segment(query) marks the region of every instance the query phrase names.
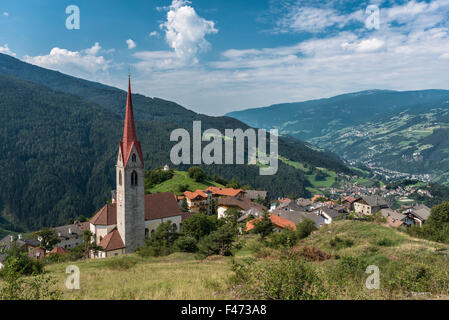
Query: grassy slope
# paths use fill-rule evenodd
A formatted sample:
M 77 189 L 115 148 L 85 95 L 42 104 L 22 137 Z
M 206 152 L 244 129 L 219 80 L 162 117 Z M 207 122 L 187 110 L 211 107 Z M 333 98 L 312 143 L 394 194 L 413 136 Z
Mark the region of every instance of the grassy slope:
M 119 269 L 114 262 L 124 258 L 115 258 L 54 264 L 46 267 L 47 272 L 57 278 L 65 299 L 236 299 L 228 281 L 231 274 L 232 257 L 214 257 L 201 261 L 195 259 L 193 254 L 176 253 L 167 257 L 149 258 L 141 258 L 131 254 L 124 259 L 133 260 L 135 264 L 128 269 Z M 420 264 L 439 270 L 448 270 L 448 262 L 446 257 L 434 253 L 435 249 L 449 248 L 449 246 L 419 239 L 412 238 L 405 234 L 390 228 L 375 223 L 354 221 L 338 221 L 324 227 L 299 243 L 299 246 L 312 245 L 335 256 L 356 256 L 363 257 L 381 269 L 381 290 L 367 291 L 364 287 L 364 283 L 350 287 L 344 294 L 340 292 L 338 298 L 381 298 L 407 298 L 406 293 L 392 296 L 382 288 L 390 279 L 385 279 L 383 275 L 392 273 L 403 274 L 406 267 Z M 68 264 L 78 265 L 81 271 L 81 290 L 70 292 L 65 289 L 64 284 L 66 278 L 65 269 Z M 333 272 L 339 260 L 333 259 L 322 262 L 312 262 L 324 279 Z M 329 243 L 336 236 L 354 241 L 354 245 L 336 250 Z M 236 261 L 251 255 L 250 249 L 244 246 L 235 256 Z M 379 239 L 389 239 L 393 243 L 388 246 L 378 245 Z
M 178 195 L 182 194 L 177 190 L 180 185 L 187 185 L 189 186 L 188 190 L 193 191 L 198 189 L 203 190 L 210 186 L 224 187 L 222 185 L 216 182 L 208 180 L 202 183 L 197 182 L 189 177 L 187 172 L 183 171 L 175 171 L 174 176 L 170 179 L 149 189 L 150 193 L 167 192 L 171 191 Z
M 98 260 L 93 260 L 56 264 L 48 266 L 46 270 L 57 278 L 60 289 L 64 292 L 63 299 L 202 299 L 233 299 L 226 289 L 226 280 L 230 274 L 230 258 L 219 257 L 218 259 L 200 260 L 195 260 L 192 254 L 175 253 L 167 257 L 151 258 L 141 258 L 135 255 L 129 255 L 125 259 L 137 261 L 135 265 L 128 269 L 120 269 L 114 266 L 113 260 L 124 259 L 120 257 Z M 64 285 L 66 277 L 65 269 L 68 264 L 76 264 L 80 269 L 80 290 L 68 291 Z

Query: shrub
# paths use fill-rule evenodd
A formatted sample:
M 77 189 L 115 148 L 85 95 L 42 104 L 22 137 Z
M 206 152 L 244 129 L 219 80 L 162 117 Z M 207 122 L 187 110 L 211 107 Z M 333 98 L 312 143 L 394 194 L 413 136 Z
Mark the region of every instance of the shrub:
M 317 228 L 312 220 L 308 219 L 304 219 L 304 220 L 297 224 L 297 228 L 296 231 L 299 239 L 303 239 L 309 236 L 313 231 L 317 230 Z
M 254 233 L 261 235 L 262 238 L 264 238 L 273 232 L 274 228 L 274 224 L 271 222 L 270 215 L 268 212 L 264 212 L 262 219 L 261 219 L 256 222 L 252 231 Z
M 197 182 L 202 182 L 206 180 L 207 176 L 203 170 L 199 167 L 197 166 L 193 166 L 188 169 L 188 173 L 189 177 L 193 179 Z
M 330 246 L 335 249 L 338 250 L 349 247 L 353 246 L 354 242 L 352 240 L 348 239 L 342 239 L 338 237 L 336 237 L 330 240 Z
M 4 278 L 5 280 L 0 288 L 0 300 L 56 300 L 61 299 L 62 293 L 59 289 L 55 288 L 58 282 L 53 278 L 49 276 L 41 275 L 27 279 L 22 278 L 19 274 L 10 274 Z
M 299 300 L 308 299 L 321 299 L 326 297 L 326 293 L 317 274 L 311 265 L 304 261 L 289 255 L 287 258 L 268 264 L 258 264 L 253 260 L 247 260 L 240 264 L 235 264 L 233 267 L 234 274 L 232 281 L 237 287 L 237 291 L 244 296 L 251 299 Z
M 266 244 L 268 247 L 275 248 L 290 248 L 296 244 L 298 237 L 297 239 L 297 235 L 294 231 L 287 229 L 286 229 L 281 232 L 271 234 L 267 239 Z
M 197 240 L 205 236 L 209 235 L 213 231 L 217 230 L 218 226 L 218 221 L 216 216 L 208 216 L 203 213 L 196 213 L 191 216 L 183 221 L 183 234 L 193 237 Z
M 198 244 L 199 253 L 202 255 L 207 256 L 215 254 L 219 254 L 225 256 L 232 255 L 233 242 L 235 238 L 235 230 L 229 224 L 225 224 L 218 229 L 207 236 L 201 239 Z
M 398 243 L 395 241 L 387 238 L 383 238 L 379 240 L 375 243 L 377 244 L 375 245 L 388 247 L 390 246 L 394 246 Z
M 28 256 L 27 253 L 20 250 L 12 249 L 8 254 L 4 262 L 4 266 L 0 271 L 0 276 L 3 278 L 10 274 L 16 274 L 20 276 L 27 275 L 35 275 L 43 273 L 44 266 L 42 262 Z
M 174 246 L 176 250 L 183 252 L 196 252 L 197 250 L 197 242 L 194 237 L 188 236 L 181 236 L 183 237 L 179 237 L 174 243 Z
M 138 262 L 136 258 L 124 256 L 124 257 L 108 259 L 105 261 L 105 265 L 109 268 L 115 270 L 127 270 L 135 266 Z

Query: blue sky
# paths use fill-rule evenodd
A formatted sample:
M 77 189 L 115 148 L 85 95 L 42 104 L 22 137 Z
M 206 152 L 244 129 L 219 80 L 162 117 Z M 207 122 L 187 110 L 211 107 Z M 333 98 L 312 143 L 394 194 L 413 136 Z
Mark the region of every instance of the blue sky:
M 366 1 L 334 0 L 325 2 L 310 0 L 224 0 L 118 1 L 52 0 L 4 1 L 0 2 L 0 52 L 12 55 L 27 62 L 87 79 L 126 89 L 128 66 L 132 69 L 133 91 L 174 101 L 198 112 L 215 115 L 245 108 L 325 97 L 347 92 L 378 88 L 402 90 L 436 88 L 449 88 L 449 0 L 405 1 Z M 66 29 L 66 8 L 70 5 L 77 5 L 80 11 L 80 30 Z M 373 14 L 366 11 L 369 4 L 379 7 L 379 28 L 365 22 Z

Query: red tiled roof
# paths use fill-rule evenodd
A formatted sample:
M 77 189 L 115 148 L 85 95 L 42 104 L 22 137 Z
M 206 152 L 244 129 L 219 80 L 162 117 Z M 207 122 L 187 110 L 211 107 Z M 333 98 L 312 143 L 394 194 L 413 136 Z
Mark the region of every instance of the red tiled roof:
M 356 201 L 357 199 L 351 196 L 347 196 L 343 198 L 343 201 L 346 201 L 352 204 L 352 203 Z
M 207 194 L 200 190 L 196 190 L 195 192 L 185 191 L 184 193 L 185 197 L 191 200 L 193 200 L 199 197 L 203 198 L 207 198 Z
M 145 220 L 150 220 L 170 217 L 183 215 L 179 207 L 176 197 L 173 192 L 166 192 L 162 193 L 149 194 L 145 195 Z
M 101 209 L 100 209 L 94 217 L 90 219 L 90 223 L 94 225 L 112 225 L 117 224 L 117 208 L 115 203 L 111 204 L 107 204 Z
M 53 254 L 62 255 L 67 253 L 68 251 L 61 247 L 56 247 L 52 250 L 51 250 L 49 254 Z
M 137 139 L 136 130 L 134 121 L 131 91 L 130 79 L 129 78 L 128 88 L 126 109 L 125 122 L 122 141 L 120 143 L 121 152 L 123 159 L 123 163 L 125 167 L 127 163 L 132 150 L 133 146 L 135 146 L 142 165 L 144 164 L 141 146 L 139 141 Z
M 223 188 L 211 186 L 206 189 L 207 191 L 211 191 L 213 193 L 211 194 L 222 196 L 229 196 L 234 197 L 238 195 L 240 193 L 244 191 L 243 189 L 225 188 Z
M 296 230 L 296 225 L 291 221 L 273 214 L 270 214 L 269 216 L 272 223 L 276 226 L 283 229 L 287 228 L 292 230 Z M 246 223 L 246 231 L 250 231 L 254 228 L 256 223 L 262 219 L 264 217 L 260 217 L 255 219 L 254 219 Z
M 99 244 L 99 246 L 103 248 L 106 251 L 110 251 L 125 248 L 125 246 L 121 237 L 120 234 L 117 229 L 114 229 L 113 231 L 106 235 L 106 236 Z

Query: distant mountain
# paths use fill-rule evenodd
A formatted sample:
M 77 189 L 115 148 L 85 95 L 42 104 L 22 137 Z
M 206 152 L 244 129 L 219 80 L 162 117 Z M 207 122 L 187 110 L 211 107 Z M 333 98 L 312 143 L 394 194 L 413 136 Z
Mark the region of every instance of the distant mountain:
M 30 231 L 42 226 L 65 224 L 68 219 L 81 215 L 90 216 L 110 198 L 110 191 L 115 187 L 114 168 L 118 142 L 122 133 L 126 91 L 83 80 L 31 65 L 6 55 L 0 54 L 0 151 L 0 236 L 4 233 L 4 229 Z M 306 187 L 310 185 L 306 174 L 322 168 L 336 172 L 352 172 L 337 157 L 331 154 L 314 150 L 295 138 L 281 137 L 279 143 L 279 152 L 284 160 L 279 163 L 278 173 L 273 176 L 260 176 L 258 165 L 226 165 L 202 166 L 209 175 L 215 174 L 229 180 L 235 178 L 243 184 L 268 190 L 272 196 L 284 196 L 290 194 L 307 195 Z M 202 120 L 202 127 L 223 130 L 227 128 L 249 128 L 244 123 L 228 117 L 213 117 L 197 114 L 172 102 L 133 94 L 133 99 L 138 137 L 142 144 L 146 170 L 169 162 L 169 152 L 174 143 L 169 141 L 170 131 L 180 127 L 192 131 L 192 120 Z M 179 170 L 186 170 L 188 166 L 178 166 Z M 299 162 L 302 169 L 298 169 Z
M 269 107 L 250 109 L 227 114 L 252 126 L 267 127 L 278 127 L 281 133 L 288 134 L 307 141 L 318 147 L 327 149 L 349 161 L 360 162 L 391 170 L 414 174 L 431 174 L 432 181 L 449 184 L 449 163 L 447 159 L 449 152 L 449 90 L 439 90 L 406 91 L 402 92 L 381 90 L 372 90 L 335 96 L 331 98 L 295 103 L 274 105 Z

